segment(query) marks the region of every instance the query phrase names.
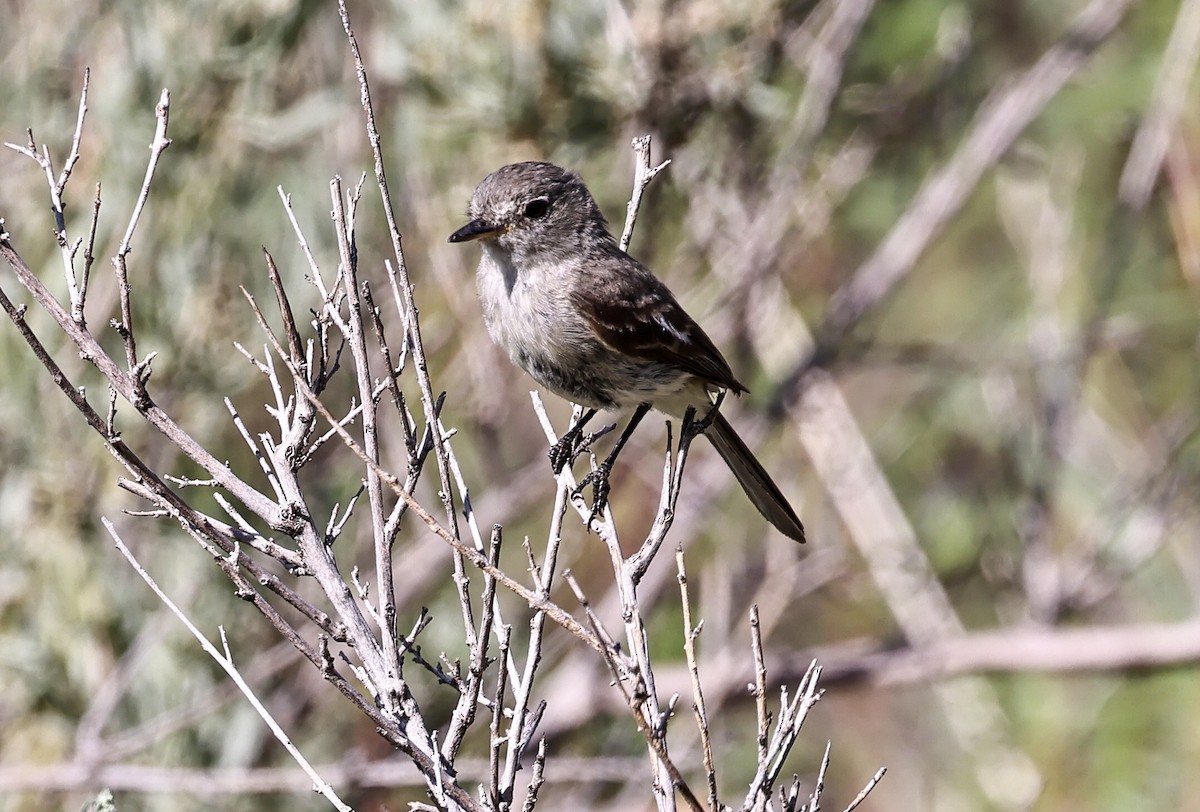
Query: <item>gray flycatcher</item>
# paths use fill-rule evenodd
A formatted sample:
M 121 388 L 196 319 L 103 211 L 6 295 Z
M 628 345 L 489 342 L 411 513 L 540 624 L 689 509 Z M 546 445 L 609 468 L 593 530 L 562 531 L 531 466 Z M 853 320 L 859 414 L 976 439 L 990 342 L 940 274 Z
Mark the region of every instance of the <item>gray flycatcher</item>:
M 651 406 L 678 420 L 692 407 L 708 437 L 759 512 L 786 536 L 804 542 L 804 527 L 778 486 L 720 413 L 713 408 L 714 397 L 728 390 L 738 394 L 746 391 L 716 346 L 658 278 L 619 247 L 589 190 L 577 175 L 548 162 L 525 162 L 502 167 L 485 178 L 474 191 L 469 207 L 470 222 L 449 237 L 449 242 L 480 241 L 483 251 L 477 274 L 477 289 L 489 335 L 520 367 L 545 388 L 589 409 L 550 452 L 552 466 L 557 473 L 579 453 L 582 427 L 599 410 L 633 410 L 633 417 L 597 473 L 583 481 L 595 484 L 597 509 L 603 506 L 613 459 Z

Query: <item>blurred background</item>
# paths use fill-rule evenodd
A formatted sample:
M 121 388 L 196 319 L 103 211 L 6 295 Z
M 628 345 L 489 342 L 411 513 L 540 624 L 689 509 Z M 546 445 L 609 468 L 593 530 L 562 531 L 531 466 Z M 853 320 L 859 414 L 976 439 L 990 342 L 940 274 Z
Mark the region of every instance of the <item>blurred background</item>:
M 863 810 L 1200 810 L 1200 619 L 1197 297 L 1200 292 L 1200 110 L 1194 77 L 1200 13 L 1196 0 L 998 0 L 573 2 L 350 3 L 369 73 L 432 371 L 481 524 L 504 523 L 508 539 L 545 538 L 553 486 L 526 379 L 487 341 L 473 291 L 477 247 L 448 245 L 475 184 L 502 163 L 545 158 L 580 171 L 618 231 L 632 180 L 631 136 L 653 134 L 655 159 L 673 161 L 649 190 L 632 246 L 716 341 L 752 392 L 727 410 L 805 518 L 810 544 L 798 548 L 759 519 L 711 450 L 696 444 L 672 538 L 686 550 L 722 780 L 743 787 L 753 771 L 753 706 L 746 698 L 749 606 L 760 606 L 772 678 L 791 679 L 816 655 L 828 667 L 826 688 L 785 771 L 813 779 L 827 738 L 833 742 L 825 806 L 842 809 L 880 765 L 890 771 Z M 275 254 L 298 309 L 317 305 L 276 187 L 284 188 L 323 267 L 334 267 L 328 180 L 371 170 L 348 48 L 333 4 L 276 0 L 0 2 L 0 140 L 25 144 L 27 126 L 61 163 L 70 145 L 85 66 L 92 70 L 87 127 L 67 199 L 72 233 L 85 233 L 97 182 L 104 186 L 88 320 L 119 355 L 110 263 L 143 176 L 160 89 L 172 91 L 171 146 L 163 158 L 130 261 L 140 348 L 159 352 L 150 389 L 159 403 L 219 457 L 250 461 L 221 399 L 231 397 L 253 428 L 266 429 L 265 384 L 231 344 L 263 345 L 238 286 L 270 301 L 260 247 Z M 120 515 L 141 506 L 113 483 L 121 471 L 5 321 L 0 337 L 0 810 L 75 809 L 108 785 L 122 810 L 326 809 L 256 717 L 111 547 L 98 519 L 110 515 L 160 582 L 210 636 L 224 623 L 244 672 L 310 761 L 363 768 L 337 789 L 359 809 L 400 809 L 425 795 L 372 729 L 238 599 L 207 556 L 172 524 Z M 600 662 L 559 633 L 550 640 L 541 690 L 548 701 L 547 809 L 650 809 L 645 751 Z M 0 150 L 0 216 L 25 260 L 65 297 L 44 177 L 27 157 Z M 648 419 L 614 473 L 613 508 L 628 546 L 644 534 L 657 504 L 665 430 Z M 443 547 L 414 525 L 401 539 L 402 618 L 456 610 Z M 643 586 L 667 686 L 686 693 L 674 562 L 663 554 Z M 611 573 L 602 545 L 569 520 L 563 556 L 610 621 Z M 389 246 L 370 184 L 358 221 L 360 261 L 378 280 Z M 184 462 L 125 410 L 124 438 L 163 471 L 186 472 Z M 104 389 L 32 306 L 29 322 L 100 405 Z M 331 462 L 319 477 L 334 502 L 362 474 Z M 462 646 L 433 625 L 426 648 Z M 16 301 L 28 301 L 6 267 L 0 285 Z M 568 408 L 546 397 L 560 428 Z

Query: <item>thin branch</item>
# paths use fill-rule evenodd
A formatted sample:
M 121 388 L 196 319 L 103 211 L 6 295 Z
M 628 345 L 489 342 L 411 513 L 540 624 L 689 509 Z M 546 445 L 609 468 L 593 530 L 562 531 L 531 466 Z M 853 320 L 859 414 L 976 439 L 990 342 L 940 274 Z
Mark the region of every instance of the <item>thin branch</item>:
M 257 515 L 269 522 L 275 522 L 277 510 L 274 502 L 236 476 L 224 462 L 218 460 L 151 401 L 138 400 L 134 379 L 118 366 L 89 332 L 74 321 L 28 266 L 4 235 L 0 235 L 0 253 L 12 267 L 19 281 L 75 345 L 82 357 L 94 365 L 118 393 L 141 412 L 147 421 L 191 459 Z M 22 331 L 22 335 L 56 382 L 96 432 L 109 439 L 105 422 L 97 416 L 77 389 L 65 384 L 66 377 L 41 346 L 31 332 Z M 154 474 L 149 468 L 135 472 L 138 476 Z M 15 308 L 9 313 L 15 324 L 19 321 Z
M 76 324 L 83 326 L 84 285 L 80 285 L 76 276 L 74 262 L 77 246 L 72 247 L 68 236 L 63 195 L 73 169 L 80 156 L 79 148 L 87 109 L 87 97 L 90 84 L 90 68 L 85 67 L 76 124 L 69 155 L 59 176 L 55 178 L 49 148 L 44 145 L 39 153 L 30 129 L 26 146 L 6 143 L 8 147 L 34 160 L 45 173 L 51 197 L 51 206 L 55 221 L 55 237 L 60 249 L 65 280 L 67 285 L 72 317 Z M 89 255 L 94 241 L 95 221 L 93 217 L 92 234 L 88 249 Z M 97 210 L 100 190 L 97 189 Z
M 611 511 L 607 505 L 603 515 L 593 515 L 592 511 L 576 488 L 576 480 L 570 466 L 565 466 L 557 476 L 558 488 L 567 488 L 566 493 L 570 495 L 570 503 L 583 520 L 589 531 L 595 532 L 606 544 L 616 544 L 619 548 L 619 542 L 615 525 Z M 540 397 L 536 390 L 530 390 L 530 395 L 534 410 L 548 442 L 552 446 L 556 443 L 558 438 Z M 576 404 L 571 423 L 576 421 L 581 413 L 580 407 Z
M 652 716 L 646 709 L 647 692 L 636 662 L 624 662 L 619 649 L 592 610 L 589 601 L 572 573 L 567 571 L 562 575 L 585 610 L 586 615 L 596 637 L 607 641 L 601 652 L 614 678 L 614 683 L 620 690 L 633 714 L 638 730 L 642 735 L 654 757 L 656 788 L 659 781 L 659 771 L 664 771 L 668 779 L 668 786 L 659 788 L 668 795 L 658 800 L 665 801 L 668 808 L 673 808 L 673 792 L 677 790 L 693 812 L 703 812 L 703 806 L 698 799 L 667 752 L 663 731 L 651 723 Z M 641 684 L 630 688 L 630 681 Z
M 543 772 L 546 758 L 546 742 L 543 738 L 539 743 L 538 749 L 533 765 L 531 778 L 522 812 L 533 812 L 536 805 L 539 791 L 545 780 Z
M 680 587 L 683 625 L 684 629 L 684 650 L 691 681 L 694 700 L 693 705 L 703 753 L 703 764 L 709 788 L 708 804 L 710 811 L 719 809 L 717 778 L 714 765 L 707 710 L 700 680 L 695 641 L 701 630 L 703 622 L 693 627 L 688 589 L 688 581 L 685 569 L 682 545 L 676 548 L 677 579 Z
M 354 364 L 359 397 L 363 405 L 361 416 L 364 452 L 370 460 L 366 477 L 376 574 L 380 642 L 386 673 L 376 678 L 385 678 L 388 684 L 377 686 L 391 693 L 401 691 L 399 651 L 395 637 L 396 605 L 390 541 L 384 536 L 385 526 L 383 495 L 379 480 L 370 469 L 376 467 L 380 457 L 375 406 L 365 332 L 358 292 L 357 258 L 352 222 L 344 203 L 340 178 L 334 177 L 330 189 L 339 256 L 339 270 L 344 283 L 350 331 L 346 336 Z M 294 368 L 296 357 L 294 353 L 288 364 Z M 295 376 L 298 383 L 304 376 Z
M 91 269 L 95 260 L 94 248 L 101 202 L 101 183 L 96 183 L 92 214 L 90 221 L 87 244 L 84 255 L 84 263 L 80 282 L 78 288 L 78 304 L 72 306 L 72 316 L 81 327 L 86 327 L 85 306 L 90 280 Z
M 878 770 L 859 793 L 846 808 L 843 812 L 853 812 L 867 797 L 870 793 L 879 783 L 887 772 L 887 768 L 883 767 Z
M 453 763 L 467 731 L 474 720 L 485 671 L 490 663 L 487 654 L 495 609 L 497 608 L 496 597 L 497 582 L 495 578 L 485 574 L 484 588 L 481 603 L 481 619 L 473 644 L 469 647 L 470 657 L 466 681 L 462 689 L 462 695 L 453 712 L 449 729 L 443 741 L 442 751 L 447 760 Z M 488 559 L 493 566 L 498 567 L 502 538 L 501 527 L 495 526 L 492 531 L 489 548 Z
M 236 408 L 229 398 L 225 397 L 223 401 L 232 418 L 234 424 L 271 486 L 276 498 L 281 504 L 284 500 L 284 495 L 278 474 L 272 467 L 269 460 L 258 443 L 254 440 Z
M 505 742 L 500 735 L 500 724 L 503 717 L 503 709 L 507 680 L 507 670 L 501 667 L 497 672 L 497 680 L 495 693 L 493 697 L 492 714 L 489 732 L 489 779 L 488 808 L 498 811 L 507 807 L 501 796 L 500 751 Z M 505 626 L 500 630 L 498 647 L 501 657 L 507 656 L 511 639 L 511 626 Z
M 826 775 L 830 763 L 831 745 L 831 741 L 827 740 L 826 746 L 823 755 L 818 771 L 818 775 L 813 788 L 807 809 L 813 812 L 820 809 L 820 794 L 824 791 Z
M 64 192 L 73 170 L 80 157 L 80 147 L 84 123 L 87 111 L 87 97 L 90 84 L 90 67 L 85 66 L 76 123 L 69 154 L 55 187 L 59 195 Z
M 426 423 L 433 428 L 434 448 L 438 462 L 442 498 L 446 513 L 447 529 L 457 539 L 459 535 L 450 478 L 447 445 L 441 432 L 437 428 L 437 417 L 432 386 L 422 340 L 413 289 L 408 273 L 401 241 L 401 233 L 398 226 L 389 191 L 381 148 L 382 139 L 377 128 L 365 67 L 344 0 L 339 0 L 338 8 L 354 61 L 360 92 L 360 101 L 364 110 L 367 134 L 374 160 L 374 172 L 393 247 L 397 285 L 403 297 L 404 307 L 400 310 L 401 316 L 412 314 L 406 325 L 414 364 L 414 369 L 421 395 Z
M 757 762 L 760 766 L 766 763 L 769 728 L 771 719 L 766 704 L 766 669 L 761 636 L 758 606 L 752 605 L 750 611 L 749 621 L 750 627 L 752 656 L 754 664 L 754 678 L 753 693 L 756 710 L 757 733 L 756 737 L 757 753 Z
M 744 809 L 758 808 L 769 798 L 785 760 L 796 740 L 809 711 L 821 697 L 821 691 L 817 688 L 822 668 L 812 661 L 804 676 L 796 687 L 793 698 L 789 703 L 787 687 L 781 689 L 781 706 L 775 729 L 765 754 L 765 759 L 760 761 L 743 805 Z
M 517 733 L 518 739 L 509 743 L 502 786 L 510 792 L 514 789 L 522 753 L 534 733 L 537 724 L 530 724 L 530 705 L 536 672 L 541 663 L 545 628 L 545 613 L 535 612 L 530 621 L 530 631 L 523 672 L 512 675 L 514 702 L 514 715 L 510 731 Z M 537 593 L 548 599 L 554 582 L 562 538 L 562 524 L 565 517 L 568 496 L 571 487 L 567 480 L 560 477 L 557 482 L 544 556 L 540 567 L 534 559 L 531 548 L 526 542 L 526 550 Z M 580 413 L 577 406 L 573 419 L 578 419 Z M 545 417 L 544 425 L 549 427 L 549 420 Z M 539 413 L 544 416 L 544 409 Z

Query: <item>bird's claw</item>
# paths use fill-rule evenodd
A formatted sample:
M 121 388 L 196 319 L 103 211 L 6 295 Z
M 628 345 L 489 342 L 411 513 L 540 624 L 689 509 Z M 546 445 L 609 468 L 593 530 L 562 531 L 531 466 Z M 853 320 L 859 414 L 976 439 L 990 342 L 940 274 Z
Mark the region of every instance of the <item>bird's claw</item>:
M 682 430 L 690 439 L 702 434 L 710 428 L 715 420 L 725 393 L 721 392 L 714 403 L 707 409 L 702 417 L 697 418 L 697 412 L 694 406 L 689 406 L 685 412 L 682 422 Z
M 579 455 L 587 451 L 596 440 L 614 429 L 616 424 L 608 424 L 595 432 L 584 434 L 567 432 L 549 449 L 548 453 L 553 473 L 557 476 L 565 468 L 573 464 Z
M 564 434 L 559 440 L 550 447 L 548 454 L 553 473 L 557 476 L 566 467 L 573 462 L 577 454 L 575 447 L 575 439 L 568 434 Z
M 607 464 L 601 464 L 585 476 L 573 490 L 573 496 L 581 497 L 585 488 L 590 484 L 593 489 L 593 503 L 586 523 L 590 527 L 594 519 L 605 511 L 611 489 L 609 478 L 611 472 Z

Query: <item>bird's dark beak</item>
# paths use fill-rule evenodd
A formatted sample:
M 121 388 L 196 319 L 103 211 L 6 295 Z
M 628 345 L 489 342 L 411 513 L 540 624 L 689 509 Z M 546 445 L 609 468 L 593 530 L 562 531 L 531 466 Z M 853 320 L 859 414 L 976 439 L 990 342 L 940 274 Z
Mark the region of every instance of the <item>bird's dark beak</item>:
M 452 234 L 447 240 L 452 243 L 471 241 L 495 235 L 503 230 L 503 226 L 497 225 L 482 219 L 475 219 L 470 222 Z

